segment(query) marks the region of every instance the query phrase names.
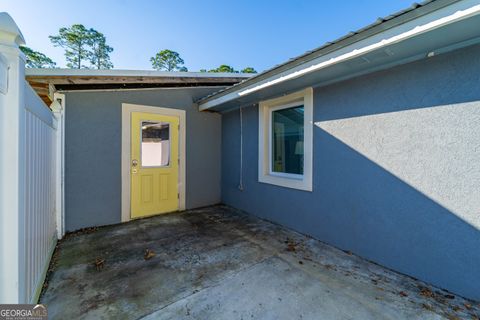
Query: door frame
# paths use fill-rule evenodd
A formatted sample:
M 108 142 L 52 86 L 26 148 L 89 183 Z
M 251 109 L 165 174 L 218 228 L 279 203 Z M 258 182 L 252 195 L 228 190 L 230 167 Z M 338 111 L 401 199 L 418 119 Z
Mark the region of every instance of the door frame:
M 185 210 L 186 170 L 186 111 L 184 110 L 161 107 L 122 103 L 122 125 L 121 166 L 122 195 L 121 204 L 121 221 L 126 222 L 131 220 L 131 184 L 130 169 L 131 147 L 131 112 L 138 112 L 149 113 L 169 116 L 175 116 L 179 118 L 179 161 L 178 183 L 179 201 L 179 210 Z

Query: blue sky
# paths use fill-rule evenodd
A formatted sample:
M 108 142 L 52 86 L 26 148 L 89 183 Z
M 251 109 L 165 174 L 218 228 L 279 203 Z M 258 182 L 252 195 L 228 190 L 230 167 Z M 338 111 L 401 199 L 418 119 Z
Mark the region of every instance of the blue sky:
M 53 47 L 47 36 L 57 33 L 60 27 L 80 23 L 104 33 L 109 44 L 114 48 L 111 59 L 116 69 L 151 69 L 149 58 L 158 51 L 166 48 L 179 52 L 189 70 L 196 71 L 203 68 L 210 69 L 222 64 L 228 64 L 238 69 L 249 66 L 261 71 L 280 63 L 373 22 L 379 17 L 386 16 L 411 5 L 412 0 L 345 0 L 341 1 L 321 0 L 313 1 L 255 0 L 230 1 L 210 0 L 174 0 L 170 1 L 122 0 L 43 0 L 1 0 L 0 10 L 8 12 L 18 24 L 26 39 L 28 46 L 49 56 L 61 67 L 66 66 L 62 49 Z

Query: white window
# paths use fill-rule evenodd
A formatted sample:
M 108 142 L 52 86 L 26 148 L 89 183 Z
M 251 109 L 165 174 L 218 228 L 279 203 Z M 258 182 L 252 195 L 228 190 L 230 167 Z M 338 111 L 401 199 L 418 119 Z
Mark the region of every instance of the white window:
M 260 102 L 259 109 L 259 182 L 267 183 L 301 190 L 312 191 L 312 157 L 313 105 L 313 92 L 312 87 L 304 90 L 278 98 Z

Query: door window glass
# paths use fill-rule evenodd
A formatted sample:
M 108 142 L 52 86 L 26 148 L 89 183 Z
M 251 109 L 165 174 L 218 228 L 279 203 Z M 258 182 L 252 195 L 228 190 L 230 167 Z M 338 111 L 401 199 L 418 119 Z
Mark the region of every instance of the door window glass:
M 162 122 L 142 121 L 141 133 L 141 163 L 142 167 L 154 167 L 169 166 L 170 162 L 170 124 L 166 122 Z

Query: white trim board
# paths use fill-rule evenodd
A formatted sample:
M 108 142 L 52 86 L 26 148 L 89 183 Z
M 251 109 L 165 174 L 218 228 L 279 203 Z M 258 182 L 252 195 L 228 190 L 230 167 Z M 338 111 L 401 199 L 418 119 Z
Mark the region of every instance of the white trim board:
M 122 198 L 121 201 L 121 222 L 126 222 L 131 220 L 131 216 L 130 212 L 131 206 L 130 202 L 131 180 L 130 176 L 131 136 L 131 127 L 130 116 L 132 112 L 140 112 L 165 115 L 170 116 L 175 116 L 179 118 L 180 129 L 179 134 L 179 156 L 180 160 L 179 167 L 179 179 L 178 183 L 179 199 L 179 210 L 185 210 L 186 186 L 186 111 L 184 110 L 170 108 L 150 106 L 122 103 L 122 140 L 121 163 Z
M 228 87 L 227 85 L 214 85 L 210 86 L 204 85 L 203 86 L 187 87 L 163 87 L 141 88 L 127 88 L 105 89 L 64 89 L 55 91 L 61 93 L 77 93 L 82 92 L 80 93 L 91 92 L 114 92 L 137 91 L 144 91 L 167 90 L 174 90 L 197 89 L 214 89 L 214 88 L 218 89 Z
M 66 104 L 65 95 L 57 92 L 53 94 L 54 102 L 52 102 L 51 108 L 57 121 L 56 136 L 56 213 L 57 235 L 58 239 L 62 239 L 65 234 L 65 122 Z

